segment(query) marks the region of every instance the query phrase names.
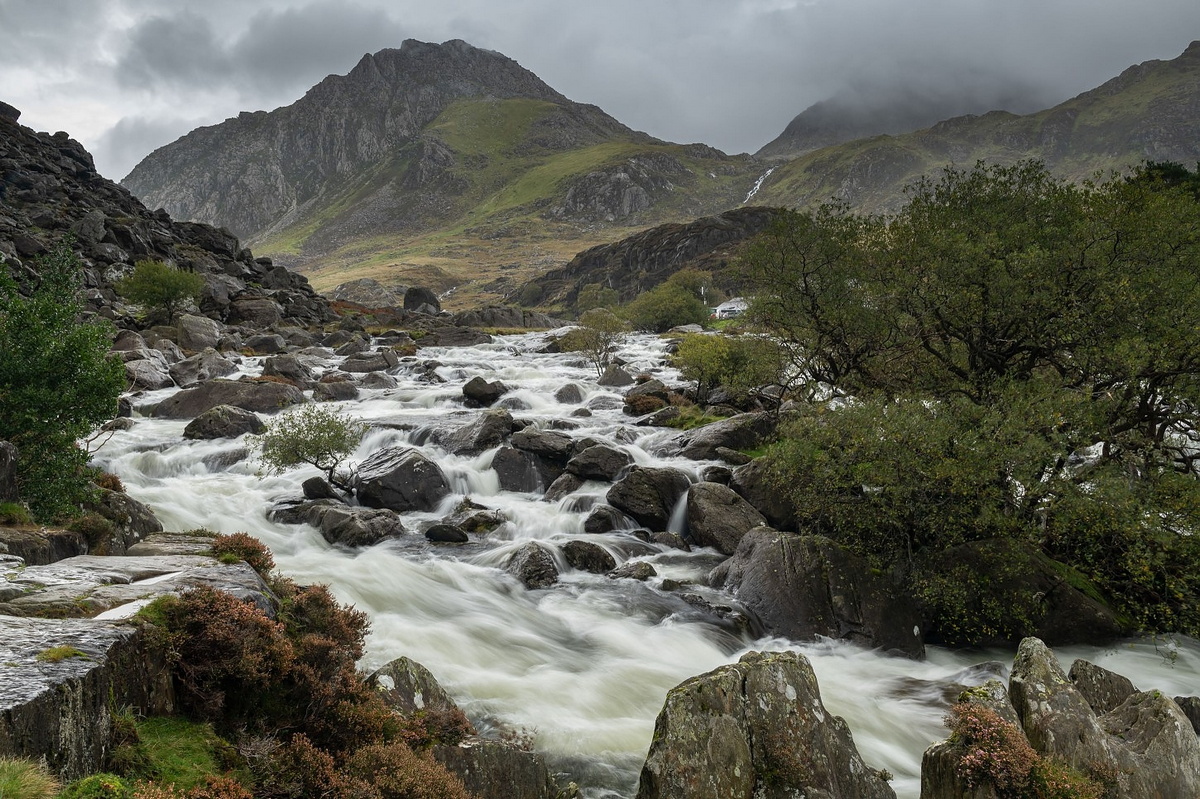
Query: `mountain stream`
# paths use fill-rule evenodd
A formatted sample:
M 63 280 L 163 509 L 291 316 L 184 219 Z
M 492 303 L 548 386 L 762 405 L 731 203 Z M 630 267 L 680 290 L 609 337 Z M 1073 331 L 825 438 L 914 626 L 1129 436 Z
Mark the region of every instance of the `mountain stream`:
M 681 551 L 648 544 L 622 532 L 586 537 L 607 549 L 619 564 L 635 559 L 652 562 L 659 576 L 645 583 L 570 570 L 559 554 L 560 583 L 547 590 L 528 591 L 501 567 L 520 545 L 534 539 L 552 549 L 582 535 L 585 514 L 607 492 L 608 484 L 592 483 L 554 504 L 533 493 L 502 492 L 488 452 L 475 457 L 456 457 L 428 443 L 430 430 L 456 430 L 480 412 L 462 406 L 462 385 L 476 374 L 511 387 L 498 405 L 542 427 L 561 427 L 622 446 L 640 466 L 675 465 L 697 478 L 706 464 L 666 455 L 676 430 L 637 426 L 621 410 L 621 390 L 598 387 L 593 367 L 575 354 L 538 354 L 546 334 L 497 337 L 486 346 L 422 349 L 416 363 L 436 360 L 443 383 L 429 383 L 411 359 L 392 371 L 399 387 L 366 391 L 341 408 L 373 425 L 350 462 L 360 461 L 384 445 L 417 445 L 444 468 L 454 492 L 437 512 L 404 514 L 409 530 L 448 514 L 464 497 L 500 511 L 511 521 L 465 545 L 431 544 L 418 532 L 357 551 L 329 545 L 313 527 L 272 523 L 266 513 L 278 501 L 301 497 L 301 482 L 317 472 L 307 468 L 265 476 L 242 440 L 184 441 L 184 422 L 148 418 L 135 411 L 135 426 L 115 434 L 96 454 L 96 464 L 119 475 L 131 495 L 152 507 L 167 530 L 247 531 L 273 549 L 278 569 L 302 583 L 325 582 L 339 598 L 369 613 L 373 625 L 362 667 L 369 671 L 403 654 L 427 666 L 483 731 L 503 725 L 523 730 L 556 769 L 580 784 L 587 799 L 632 797 L 665 693 L 683 680 L 735 660 L 748 650 L 793 648 L 810 658 L 827 708 L 846 719 L 867 764 L 892 772 L 898 797 L 918 797 L 920 758 L 928 744 L 945 737 L 948 683 L 975 683 L 1007 671 L 1013 652 L 957 652 L 931 647 L 926 661 L 912 661 L 833 641 L 799 643 L 778 638 L 754 639 L 658 587 L 665 578 L 702 584 L 720 557 L 714 550 Z M 1167 643 L 1132 641 L 1106 648 L 1076 647 L 1056 651 L 1066 664 L 1080 656 L 1128 676 L 1142 689 L 1158 688 L 1172 695 L 1195 693 L 1200 683 L 1200 643 L 1187 640 Z M 669 383 L 679 377 L 665 362 L 665 343 L 655 337 L 629 337 L 620 353 L 632 374 L 647 372 Z M 582 406 L 557 403 L 553 393 L 569 381 L 584 389 Z M 135 408 L 161 401 L 174 389 L 135 397 Z M 246 357 L 240 374 L 260 374 L 263 358 Z M 331 370 L 341 359 L 329 356 L 317 368 Z M 733 598 L 710 592 L 722 604 L 736 604 Z M 572 416 L 583 406 L 591 416 Z

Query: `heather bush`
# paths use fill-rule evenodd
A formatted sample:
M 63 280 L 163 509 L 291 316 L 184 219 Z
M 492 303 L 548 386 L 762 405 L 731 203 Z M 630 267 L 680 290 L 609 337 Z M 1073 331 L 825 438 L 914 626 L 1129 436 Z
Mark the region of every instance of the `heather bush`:
M 364 747 L 350 756 L 345 768 L 347 775 L 366 782 L 375 788 L 380 799 L 472 799 L 459 777 L 451 774 L 429 756 L 416 753 L 402 743 Z
M 433 708 L 417 711 L 405 719 L 401 727 L 400 737 L 410 748 L 419 749 L 438 744 L 451 746 L 456 745 L 469 735 L 475 734 L 475 730 L 465 714 L 457 706 L 443 709 Z
M 231 556 L 245 562 L 259 574 L 265 576 L 271 572 L 275 565 L 271 551 L 262 543 L 245 532 L 238 532 L 231 534 L 220 534 L 213 539 L 212 548 L 213 554 L 219 558 Z

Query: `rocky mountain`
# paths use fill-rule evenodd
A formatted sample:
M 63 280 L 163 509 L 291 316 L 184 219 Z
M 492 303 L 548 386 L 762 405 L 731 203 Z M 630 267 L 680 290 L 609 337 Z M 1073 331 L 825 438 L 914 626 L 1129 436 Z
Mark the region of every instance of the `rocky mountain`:
M 777 215 L 777 209 L 762 207 L 742 207 L 687 223 L 669 223 L 642 231 L 614 243 L 596 246 L 578 254 L 564 267 L 554 269 L 530 281 L 541 304 L 554 307 L 573 305 L 581 288 L 589 284 L 599 284 L 617 290 L 621 302 L 628 302 L 640 293 L 657 285 L 682 268 L 692 268 L 713 273 L 716 285 L 725 290 L 736 290 L 736 277 L 728 268 L 740 244 L 765 229 Z
M 457 40 L 437 45 L 408 40 L 400 47 L 365 56 L 349 74 L 327 77 L 293 105 L 270 112 L 246 113 L 217 125 L 199 129 L 149 155 L 122 183 L 152 207 L 162 207 L 176 217 L 224 226 L 280 262 L 302 269 L 324 290 L 353 278 L 374 278 L 385 284 L 422 283 L 464 299 L 476 291 L 492 298 L 510 293 L 522 274 L 562 262 L 582 248 L 664 220 L 690 218 L 735 206 L 744 199 L 761 170 L 750 157 L 731 157 L 703 145 L 674 145 L 629 129 L 594 106 L 572 102 L 511 59 Z
M 1200 42 L 1193 42 L 1180 57 L 1167 61 L 1152 60 L 1132 67 L 1101 86 L 1051 108 L 1033 114 L 1019 115 L 1000 111 L 950 118 L 923 130 L 896 136 L 882 135 L 816 150 L 781 165 L 765 180 L 754 201 L 789 206 L 808 206 L 834 198 L 871 212 L 897 207 L 904 199 L 903 188 L 922 175 L 932 174 L 948 164 L 970 165 L 977 160 L 1002 163 L 1031 158 L 1042 159 L 1055 175 L 1074 180 L 1127 168 L 1147 159 L 1175 161 L 1190 165 L 1200 160 Z
M 200 223 L 174 221 L 165 211 L 151 212 L 127 190 L 97 174 L 91 155 L 65 132 L 41 134 L 19 124 L 19 110 L 0 102 L 0 263 L 20 281 L 37 280 L 32 261 L 68 235 L 84 262 L 84 281 L 88 309 L 129 328 L 135 325 L 112 288 L 113 281 L 129 272 L 138 259 L 165 260 L 204 276 L 206 284 L 199 309 L 213 319 L 233 325 L 263 326 L 277 322 L 306 326 L 335 319 L 328 303 L 309 286 L 307 279 L 264 258 L 257 258 L 229 232 Z

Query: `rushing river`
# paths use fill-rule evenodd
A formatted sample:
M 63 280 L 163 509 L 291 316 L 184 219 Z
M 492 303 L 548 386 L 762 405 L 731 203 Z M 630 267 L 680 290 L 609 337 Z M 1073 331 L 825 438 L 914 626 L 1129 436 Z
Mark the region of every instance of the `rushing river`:
M 588 799 L 632 796 L 664 695 L 682 680 L 736 659 L 747 650 L 795 648 L 812 661 L 827 708 L 846 718 L 867 764 L 892 772 L 898 797 L 918 797 L 920 755 L 929 744 L 945 736 L 943 684 L 954 681 L 981 681 L 1001 667 L 977 664 L 1000 660 L 1006 676 L 1012 652 L 963 653 L 934 649 L 919 663 L 836 642 L 799 643 L 775 638 L 754 640 L 657 587 L 664 578 L 702 582 L 719 557 L 712 549 L 687 553 L 643 543 L 622 532 L 586 537 L 606 548 L 620 564 L 634 558 L 651 562 L 660 575 L 645 584 L 568 570 L 560 557 L 561 582 L 549 590 L 529 591 L 501 569 L 507 557 L 525 542 L 536 539 L 552 549 L 582 534 L 583 519 L 609 486 L 593 482 L 556 504 L 543 501 L 540 493 L 503 492 L 490 465 L 493 452 L 461 458 L 424 443 L 421 450 L 441 464 L 455 492 L 436 513 L 404 515 L 408 528 L 445 515 L 465 497 L 502 512 L 510 521 L 489 535 L 462 546 L 428 544 L 419 533 L 356 551 L 330 546 L 313 527 L 275 524 L 265 516 L 274 503 L 301 496 L 300 485 L 315 469 L 264 476 L 253 458 L 240 457 L 246 440 L 185 441 L 182 422 L 144 418 L 136 412 L 133 429 L 115 434 L 97 454 L 96 464 L 121 476 L 130 494 L 151 506 L 168 530 L 248 531 L 273 549 L 278 569 L 302 582 L 328 583 L 338 597 L 369 613 L 373 623 L 363 667 L 369 670 L 403 654 L 426 665 L 479 725 L 524 728 L 556 768 L 581 784 Z M 486 346 L 421 350 L 419 362 L 436 360 L 440 384 L 422 380 L 416 364 L 401 364 L 395 389 L 362 390 L 360 400 L 341 404 L 346 411 L 373 424 L 351 463 L 391 444 L 426 442 L 432 429 L 455 430 L 479 413 L 462 407 L 462 385 L 477 374 L 513 388 L 499 404 L 540 426 L 570 426 L 572 435 L 601 438 L 623 447 L 639 465 L 675 465 L 697 478 L 705 464 L 662 454 L 675 431 L 635 426 L 621 411 L 620 390 L 597 387 L 594 369 L 576 355 L 538 354 L 544 334 L 500 337 Z M 1200 645 L 1190 640 L 1167 645 L 1135 641 L 1103 649 L 1076 647 L 1057 652 L 1066 664 L 1081 656 L 1132 678 L 1138 688 L 1193 695 L 1200 686 Z M 679 376 L 664 363 L 664 342 L 652 337 L 630 337 L 621 353 L 632 373 L 649 372 L 669 382 Z M 569 381 L 583 388 L 583 405 L 558 404 L 553 393 Z M 159 401 L 173 392 L 166 390 L 135 397 L 135 408 Z M 244 358 L 241 374 L 260 374 L 263 358 Z M 333 369 L 340 358 L 316 362 L 320 369 Z M 572 416 L 583 406 L 592 416 Z

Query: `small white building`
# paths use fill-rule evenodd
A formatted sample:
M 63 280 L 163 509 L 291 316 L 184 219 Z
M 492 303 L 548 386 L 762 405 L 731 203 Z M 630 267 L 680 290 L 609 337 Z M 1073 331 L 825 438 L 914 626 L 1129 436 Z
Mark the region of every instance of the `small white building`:
M 735 297 L 717 306 L 713 312 L 713 317 L 717 319 L 725 319 L 737 317 L 744 313 L 749 308 L 749 301 L 741 297 Z

